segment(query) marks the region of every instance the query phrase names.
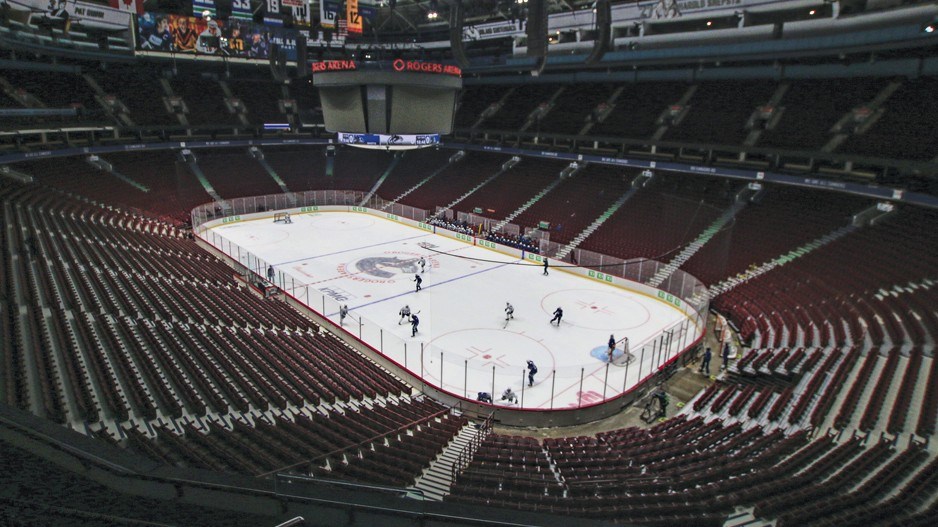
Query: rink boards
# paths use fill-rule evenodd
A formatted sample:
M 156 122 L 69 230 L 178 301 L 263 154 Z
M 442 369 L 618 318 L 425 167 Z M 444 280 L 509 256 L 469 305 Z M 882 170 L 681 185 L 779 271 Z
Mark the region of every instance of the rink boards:
M 350 314 L 343 324 L 345 330 L 428 383 L 454 395 L 474 399 L 479 391 L 494 392 L 496 404 L 504 404 L 498 396 L 509 386 L 523 398 L 515 407 L 540 409 L 580 407 L 610 399 L 642 382 L 698 338 L 701 328 L 692 309 L 656 289 L 588 269 L 552 266 L 544 277 L 540 257 L 433 226 L 360 207 L 334 206 L 294 209 L 291 224 L 273 223 L 273 213 L 252 214 L 212 221 L 199 236 L 265 278 L 268 264 L 275 268 L 275 282 L 291 296 L 338 324 L 339 305 L 348 304 Z M 629 338 L 634 359 L 627 363 L 620 348 L 609 364 L 606 352 L 610 335 Z M 416 336 L 398 314 L 406 304 L 420 319 Z M 424 257 L 427 263 L 421 292 L 415 292 L 414 276 L 419 273 L 418 259 Z M 538 369 L 533 386 L 527 386 L 526 361 L 533 360 Z M 558 306 L 565 312 L 560 327 L 548 323 Z M 515 307 L 514 319 L 506 322 L 504 310 L 507 301 Z

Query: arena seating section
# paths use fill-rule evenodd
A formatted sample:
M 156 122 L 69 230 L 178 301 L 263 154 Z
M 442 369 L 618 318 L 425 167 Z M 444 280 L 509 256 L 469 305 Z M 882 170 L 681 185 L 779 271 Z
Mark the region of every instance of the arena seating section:
M 77 527 L 124 526 L 152 523 L 155 517 L 163 524 L 178 525 L 191 524 L 194 518 L 212 518 L 213 522 L 225 525 L 251 527 L 270 523 L 270 519 L 262 515 L 229 512 L 162 500 L 120 494 L 89 479 L 61 469 L 57 469 L 46 460 L 24 449 L 5 444 L 0 451 L 0 467 L 4 472 L 5 493 L 0 499 L 0 525 L 9 526 L 67 525 Z M 89 503 L 94 503 L 94 512 L 88 512 Z
M 746 205 L 681 268 L 714 286 L 780 258 L 771 270 L 727 287 L 711 304 L 735 326 L 747 348 L 721 379 L 695 397 L 679 415 L 649 428 L 625 428 L 589 436 L 539 440 L 491 433 L 457 479 L 447 500 L 651 525 L 720 525 L 740 506 L 780 525 L 934 525 L 938 514 L 933 498 L 938 485 L 938 462 L 927 445 L 938 425 L 938 313 L 938 213 L 903 207 L 876 225 L 849 227 L 853 215 L 875 204 L 862 198 L 773 186 Z M 6 351 L 0 370 L 3 401 L 163 463 L 254 475 L 288 467 L 318 476 L 400 486 L 410 485 L 469 421 L 428 399 L 278 300 L 264 299 L 239 285 L 231 269 L 198 247 L 181 228 L 192 208 L 211 199 L 175 151 L 102 154 L 119 174 L 147 188 L 134 187 L 78 158 L 17 163 L 14 168 L 39 178 L 33 186 L 0 179 L 3 257 L 0 261 L 0 332 Z M 734 205 L 741 183 L 709 177 L 656 174 L 579 247 L 621 258 L 671 258 Z M 406 152 L 376 192 L 391 201 L 439 171 L 400 202 L 429 210 L 458 201 L 454 210 L 504 219 L 557 179 L 566 162 L 528 158 L 472 193 L 480 182 L 499 171 L 509 155 L 469 151 L 463 160 L 448 165 L 452 150 Z M 660 113 L 687 93 L 686 82 L 566 87 L 537 126 L 540 131 L 576 135 L 597 106 L 617 93 L 609 116 L 588 133 L 646 140 L 656 132 Z M 757 146 L 817 151 L 830 139 L 829 128 L 851 109 L 873 99 L 889 81 L 877 79 L 791 81 L 780 104 L 785 110 L 777 128 L 764 132 Z M 548 220 L 553 241 L 568 242 L 628 191 L 636 171 L 590 165 L 534 203 L 512 222 L 531 228 Z M 263 147 L 266 161 L 292 191 L 323 189 L 370 190 L 395 160 L 392 153 L 338 148 L 330 175 L 322 147 Z M 848 137 L 839 151 L 930 160 L 938 153 L 929 138 L 934 80 L 904 81 L 883 115 L 865 134 Z M 769 83 L 705 83 L 690 97 L 687 117 L 663 135 L 665 141 L 741 143 L 749 114 L 779 87 Z M 462 94 L 456 125 L 468 129 L 493 102 L 506 102 L 478 128 L 518 129 L 533 110 L 556 94 L 561 86 L 545 84 L 532 87 L 474 86 Z M 119 96 L 138 125 L 174 127 L 180 123 L 162 105 L 161 68 L 146 65 L 147 73 L 130 75 L 130 65 L 86 70 L 105 91 Z M 199 150 L 198 165 L 223 198 L 280 192 L 267 171 L 244 150 Z M 220 81 L 207 78 L 205 90 L 178 79 L 168 82 L 190 105 L 190 119 L 203 124 L 238 126 L 237 118 L 222 108 Z M 48 75 L 63 93 L 48 94 L 23 74 L 3 72 L 0 76 L 53 106 L 96 106 L 91 86 L 75 74 Z M 283 97 L 281 87 L 246 78 L 227 82 L 246 105 L 251 125 L 286 117 L 270 99 Z M 28 456 L 4 454 L 7 472 L 43 473 Z M 286 89 L 308 115 L 315 115 L 316 96 L 296 84 Z M 72 522 L 67 503 L 40 510 Z M 835 231 L 840 237 L 801 249 Z M 904 148 L 893 151 L 889 137 L 900 137 Z M 192 108 L 208 92 L 212 104 Z M 117 502 L 111 515 L 130 514 Z M 5 507 L 25 507 L 6 496 Z

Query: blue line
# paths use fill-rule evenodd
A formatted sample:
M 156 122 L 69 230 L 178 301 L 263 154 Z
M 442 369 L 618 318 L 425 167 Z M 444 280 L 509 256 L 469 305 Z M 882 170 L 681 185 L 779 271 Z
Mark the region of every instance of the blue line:
M 485 269 L 449 279 L 423 288 L 421 290 L 429 289 L 435 287 L 458 280 L 470 277 L 479 274 L 491 271 L 514 263 L 518 260 L 508 262 Z M 408 292 L 399 294 L 350 308 L 349 311 L 356 309 L 362 308 L 389 300 L 400 297 L 412 294 L 416 294 L 416 291 L 410 291 Z M 326 315 L 328 317 L 335 316 L 338 312 Z
M 369 248 L 400 242 L 432 235 L 433 234 L 428 233 L 415 236 L 385 242 L 377 243 L 372 245 L 355 247 L 355 248 L 330 253 L 322 254 L 316 256 L 281 262 L 272 265 L 278 266 L 304 261 L 311 260 L 320 258 Z

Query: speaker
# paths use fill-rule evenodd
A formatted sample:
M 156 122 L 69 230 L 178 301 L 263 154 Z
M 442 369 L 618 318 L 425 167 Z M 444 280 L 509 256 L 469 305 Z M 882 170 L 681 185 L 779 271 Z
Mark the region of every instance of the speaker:
M 268 56 L 270 70 L 273 77 L 276 82 L 284 82 L 286 79 L 286 74 L 280 63 L 279 58 L 283 54 L 279 44 L 270 44 Z
M 464 9 L 461 0 L 453 0 L 450 12 L 450 38 L 452 55 L 460 68 L 467 69 L 470 64 L 465 52 L 463 41 Z
M 307 38 L 301 33 L 297 35 L 296 48 L 297 59 L 296 64 L 297 69 L 295 77 L 299 79 L 308 77 L 309 72 Z
M 280 47 L 276 57 L 278 68 L 284 78 L 287 78 L 287 60 L 286 51 Z
M 527 38 L 527 56 L 537 59 L 537 64 L 532 74 L 536 75 L 543 71 L 546 62 L 548 42 L 548 2 L 528 2 L 528 14 L 526 30 Z
M 593 65 L 599 62 L 607 51 L 609 47 L 611 32 L 611 4 L 610 0 L 598 0 L 595 5 L 595 21 L 597 33 L 593 47 L 585 62 L 588 65 Z

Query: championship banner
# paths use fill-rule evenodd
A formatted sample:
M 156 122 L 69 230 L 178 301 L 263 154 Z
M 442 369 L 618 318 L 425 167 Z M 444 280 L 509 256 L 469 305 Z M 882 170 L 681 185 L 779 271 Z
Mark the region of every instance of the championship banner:
M 250 0 L 232 0 L 232 11 L 231 18 L 243 20 L 253 20 L 253 14 L 251 9 Z
M 335 29 L 339 10 L 339 2 L 335 0 L 320 0 L 320 24 L 323 29 Z
M 349 34 L 356 35 L 361 35 L 363 31 L 361 15 L 359 11 L 358 0 L 346 0 L 346 4 L 347 10 L 346 9 L 347 30 Z
M 143 0 L 110 0 L 110 7 L 122 11 L 137 15 L 141 15 L 144 13 L 143 6 Z
M 273 26 L 283 26 L 283 21 L 281 13 L 281 5 L 280 0 L 266 0 L 266 8 L 263 20 L 265 24 Z
M 100 5 L 72 0 L 4 0 L 4 4 L 13 10 L 26 11 L 31 13 L 28 17 L 28 24 L 34 26 L 59 21 L 63 24 L 68 23 L 73 28 L 78 27 L 102 29 L 114 31 L 131 29 L 132 15 L 128 12 Z
M 311 9 L 309 0 L 281 0 L 282 6 L 289 8 L 292 14 L 293 21 L 295 25 L 304 26 L 308 27 L 312 25 Z
M 216 9 L 214 0 L 193 0 L 193 14 L 195 17 L 202 18 L 206 14 L 212 18 L 216 17 Z

